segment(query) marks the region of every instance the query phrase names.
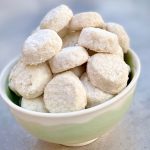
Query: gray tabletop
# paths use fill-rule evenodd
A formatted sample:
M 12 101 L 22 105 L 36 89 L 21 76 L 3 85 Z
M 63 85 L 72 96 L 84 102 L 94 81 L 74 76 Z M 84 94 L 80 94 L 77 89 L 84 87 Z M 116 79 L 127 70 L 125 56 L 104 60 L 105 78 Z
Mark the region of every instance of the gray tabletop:
M 100 12 L 104 18 L 105 21 L 117 22 L 123 25 L 126 29 L 131 39 L 131 46 L 136 52 L 139 56 L 141 60 L 142 66 L 142 71 L 141 75 L 134 100 L 129 112 L 119 124 L 110 134 L 106 135 L 103 139 L 99 139 L 93 143 L 89 145 L 82 147 L 77 148 L 67 147 L 50 143 L 45 142 L 33 137 L 28 133 L 19 125 L 17 123 L 11 114 L 6 105 L 1 99 L 0 102 L 0 150 L 68 150 L 72 149 L 81 150 L 128 150 L 150 150 L 150 73 L 149 69 L 150 63 L 150 52 L 149 48 L 150 40 L 150 0 L 113 0 L 109 1 L 99 0 L 65 0 L 67 1 L 59 0 L 55 1 L 49 0 L 44 0 L 40 1 L 36 0 L 28 1 L 29 0 L 24 1 L 16 0 L 11 1 L 7 0 L 0 0 L 0 71 L 11 59 L 20 54 L 22 45 L 25 39 L 39 23 L 43 15 L 50 9 L 60 4 L 65 3 L 69 5 L 73 10 L 74 12 L 89 11 L 91 10 Z

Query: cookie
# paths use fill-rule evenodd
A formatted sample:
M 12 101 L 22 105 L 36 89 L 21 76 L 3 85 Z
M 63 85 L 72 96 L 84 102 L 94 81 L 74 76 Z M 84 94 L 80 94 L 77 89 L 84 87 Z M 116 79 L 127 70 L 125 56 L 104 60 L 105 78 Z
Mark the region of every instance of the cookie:
M 126 52 L 127 54 L 128 49 L 130 49 L 130 40 L 128 35 L 123 26 L 120 25 L 116 23 L 107 23 L 106 26 L 106 30 L 115 34 L 118 36 L 119 43 L 122 48 L 125 54 Z
M 43 94 L 44 90 L 44 89 L 47 84 L 52 78 L 52 74 L 47 64 L 45 63 L 34 66 L 25 65 L 21 60 L 20 60 L 14 67 L 11 72 L 9 78 L 9 85 L 10 89 L 16 93 L 17 93 L 25 98 L 30 99 L 35 98 Z
M 70 69 L 74 68 L 83 64 L 87 61 L 89 57 L 87 52 L 85 48 L 79 46 L 75 46 L 73 47 L 68 47 L 63 49 L 57 54 L 49 61 L 51 69 L 53 73 L 57 73 L 69 70 Z
M 99 53 L 94 55 L 88 60 L 87 67 L 87 73 L 90 80 L 93 85 L 103 91 L 112 94 L 117 94 L 123 90 L 127 85 L 128 78 L 129 72 L 129 68 L 127 64 L 125 63 L 121 57 L 113 54 L 107 54 Z
M 120 56 L 123 60 L 124 58 L 124 54 L 123 50 L 119 45 L 118 48 L 117 47 L 113 54 Z
M 43 96 L 38 97 L 33 99 L 30 99 L 22 98 L 21 103 L 21 107 L 28 110 L 39 112 L 43 112 L 44 113 L 48 112 L 45 107 L 44 101 L 43 100 Z
M 64 37 L 62 41 L 63 41 L 63 48 L 67 47 L 76 46 L 77 46 L 79 37 L 80 35 L 80 31 L 76 32 L 71 32 L 69 33 Z
M 81 30 L 86 27 L 96 27 L 103 28 L 104 24 L 104 22 L 100 14 L 99 14 L 95 12 L 82 12 L 84 13 L 80 13 L 73 16 L 70 22 L 69 26 L 70 30 L 74 31 L 79 30 Z
M 57 52 L 61 50 L 62 45 L 62 41 L 60 37 L 59 37 L 55 31 L 47 29 L 43 29 L 45 30 L 40 30 L 36 32 L 30 36 L 28 37 L 24 43 L 23 50 L 23 61 L 25 64 L 29 64 L 32 65 L 39 64 L 48 60 L 54 56 Z
M 58 34 L 62 40 L 66 35 L 67 35 L 69 31 L 68 27 L 64 27 L 63 29 L 58 32 Z
M 59 32 L 66 27 L 69 23 L 73 15 L 73 14 L 72 10 L 67 6 L 65 5 L 61 5 L 57 7 L 48 12 L 41 22 L 40 24 L 40 28 L 43 29 L 49 29 L 53 30 L 57 32 Z
M 84 65 L 78 66 L 69 70 L 70 71 L 71 71 L 77 76 L 80 78 L 82 74 L 86 71 L 86 64 L 82 64 Z
M 119 45 L 117 35 L 114 34 L 104 30 L 98 28 L 88 27 L 89 28 L 84 28 L 81 32 L 78 42 L 78 45 L 94 51 L 97 52 L 110 53 L 114 53 Z
M 62 73 L 55 76 L 48 84 L 45 89 L 44 94 L 44 99 L 45 105 L 48 111 L 54 113 L 69 112 L 76 111 L 84 109 L 87 104 L 86 93 L 84 88 L 81 82 L 77 76 L 73 73 L 69 71 L 68 72 Z
M 87 76 L 87 73 L 85 73 L 81 76 L 81 80 L 83 84 L 86 91 L 87 97 L 87 108 L 89 108 L 100 104 L 112 98 L 113 96 L 114 95 L 104 92 L 101 90 L 92 85 L 90 81 Z

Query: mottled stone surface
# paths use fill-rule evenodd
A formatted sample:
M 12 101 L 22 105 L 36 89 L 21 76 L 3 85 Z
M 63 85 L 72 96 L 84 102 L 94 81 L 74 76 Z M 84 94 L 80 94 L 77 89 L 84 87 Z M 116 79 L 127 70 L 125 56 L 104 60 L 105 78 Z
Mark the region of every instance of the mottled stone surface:
M 142 72 L 137 89 L 133 104 L 129 112 L 116 128 L 114 128 L 111 134 L 106 135 L 103 139 L 99 139 L 93 143 L 89 145 L 83 147 L 77 148 L 71 148 L 44 142 L 37 139 L 38 138 L 33 137 L 17 124 L 15 120 L 8 109 L 5 103 L 0 99 L 0 149 L 3 150 L 62 150 L 72 150 L 70 149 L 79 150 L 129 150 L 150 150 L 150 73 L 149 69 L 150 61 L 150 45 L 149 47 L 150 39 L 150 18 L 149 20 L 150 12 L 150 0 L 113 0 L 109 1 L 99 0 L 69 0 L 59 0 L 55 1 L 49 0 L 37 1 L 39 0 L 25 1 L 15 0 L 11 1 L 7 0 L 1 0 L 0 5 L 0 70 L 13 58 L 19 54 L 21 50 L 23 42 L 28 35 L 34 30 L 42 18 L 49 9 L 54 7 L 61 3 L 65 3 L 69 5 L 75 12 L 88 11 L 94 10 L 100 12 L 103 17 L 105 21 L 111 21 L 117 22 L 123 25 L 129 34 L 131 38 L 131 43 L 132 47 L 140 57 L 142 64 Z

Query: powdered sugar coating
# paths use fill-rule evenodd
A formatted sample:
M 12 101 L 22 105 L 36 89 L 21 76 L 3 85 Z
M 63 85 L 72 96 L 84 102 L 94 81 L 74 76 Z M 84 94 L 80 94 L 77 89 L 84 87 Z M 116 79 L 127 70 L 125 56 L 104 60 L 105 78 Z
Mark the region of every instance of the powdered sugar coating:
M 79 66 L 83 64 L 87 61 L 89 57 L 87 51 L 83 47 L 77 46 L 73 46 L 75 47 L 68 47 L 63 49 L 57 54 L 49 61 L 51 69 L 53 73 L 57 73 L 65 71 L 75 67 Z
M 87 73 L 90 80 L 93 85 L 101 90 L 111 94 L 116 94 L 118 93 L 126 87 L 128 79 L 129 69 L 128 65 L 124 62 L 122 58 L 116 55 L 112 54 L 104 54 L 100 53 L 94 55 L 88 60 L 87 69 Z
M 78 44 L 78 40 L 80 35 L 80 31 L 76 32 L 71 32 L 66 35 L 63 39 L 63 48 L 72 46 L 76 46 Z
M 18 93 L 25 98 L 29 99 L 31 98 L 35 98 L 43 94 L 44 89 L 48 82 L 52 79 L 52 75 L 50 70 L 47 64 L 45 63 L 34 66 L 25 65 L 21 60 L 14 66 L 14 67 L 11 72 L 9 78 L 9 86 L 13 91 Z
M 78 66 L 69 70 L 70 71 L 71 71 L 77 76 L 80 78 L 82 74 L 86 71 L 86 64 L 82 64 L 84 65 Z
M 62 39 L 67 35 L 69 31 L 68 26 L 65 27 L 61 30 L 58 32 L 58 34 L 61 38 Z
M 84 28 L 81 32 L 78 42 L 78 45 L 82 46 L 88 49 L 98 52 L 110 53 L 114 53 L 119 45 L 117 36 L 114 34 L 104 30 L 98 28 L 88 27 L 89 28 Z
M 103 28 L 104 24 L 104 22 L 100 14 L 99 14 L 95 12 L 82 12 L 84 13 L 80 13 L 73 16 L 70 22 L 69 26 L 70 30 L 74 31 L 79 30 L 81 30 L 86 27 L 98 27 Z
M 23 65 L 21 58 L 17 63 L 12 69 L 9 76 L 9 80 L 8 85 L 9 87 L 16 95 L 21 96 L 17 91 L 16 88 L 15 81 L 17 77 L 20 73 L 20 71 L 21 73 L 24 67 L 24 63 Z
M 62 41 L 60 37 L 59 37 L 55 31 L 47 29 L 43 29 L 45 30 L 40 30 L 36 32 L 27 38 L 25 42 L 24 41 L 23 52 L 23 62 L 26 64 L 38 64 L 44 62 L 48 60 L 56 54 L 61 49 L 62 45 Z
M 38 97 L 33 99 L 30 99 L 22 98 L 21 103 L 21 107 L 28 110 L 39 112 L 43 112 L 44 113 L 48 112 L 45 107 L 44 101 L 43 100 L 43 96 Z
M 86 93 L 84 88 L 81 82 L 77 76 L 72 73 L 73 72 L 67 71 L 69 72 L 62 73 L 55 76 L 48 84 L 45 89 L 44 94 L 44 100 L 46 108 L 50 111 L 49 112 L 57 113 L 62 112 L 70 112 L 85 109 L 86 103 L 87 105 Z
M 85 73 L 81 76 L 81 80 L 83 84 L 86 91 L 87 97 L 87 107 L 89 108 L 95 106 L 104 102 L 107 100 L 112 98 L 114 96 L 103 91 L 93 86 L 87 76 L 87 73 Z
M 73 15 L 73 13 L 69 7 L 65 5 L 61 5 L 57 7 L 48 12 L 41 22 L 40 24 L 40 28 L 43 29 L 50 29 L 55 31 L 58 32 L 60 31 L 69 24 L 69 22 L 71 19 Z
M 123 49 L 124 53 L 128 53 L 127 52 L 130 47 L 130 42 L 129 37 L 127 33 L 123 27 L 123 26 L 120 25 L 115 23 L 107 23 L 106 26 L 106 30 L 111 31 L 109 32 L 115 33 L 118 37 L 119 43 L 120 45 Z
M 113 54 L 120 56 L 123 60 L 124 58 L 124 54 L 122 49 L 119 45 L 116 49 L 116 52 L 115 50 Z

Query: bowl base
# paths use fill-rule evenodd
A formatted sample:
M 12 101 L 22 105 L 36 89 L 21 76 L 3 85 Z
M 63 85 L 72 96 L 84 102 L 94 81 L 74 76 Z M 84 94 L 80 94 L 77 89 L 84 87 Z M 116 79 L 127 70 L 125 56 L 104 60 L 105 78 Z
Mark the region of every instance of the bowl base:
M 96 138 L 94 139 L 92 139 L 92 140 L 81 143 L 75 144 L 63 144 L 61 145 L 68 146 L 74 146 L 72 147 L 80 146 L 84 146 L 89 144 L 95 141 L 96 140 L 98 139 Z

